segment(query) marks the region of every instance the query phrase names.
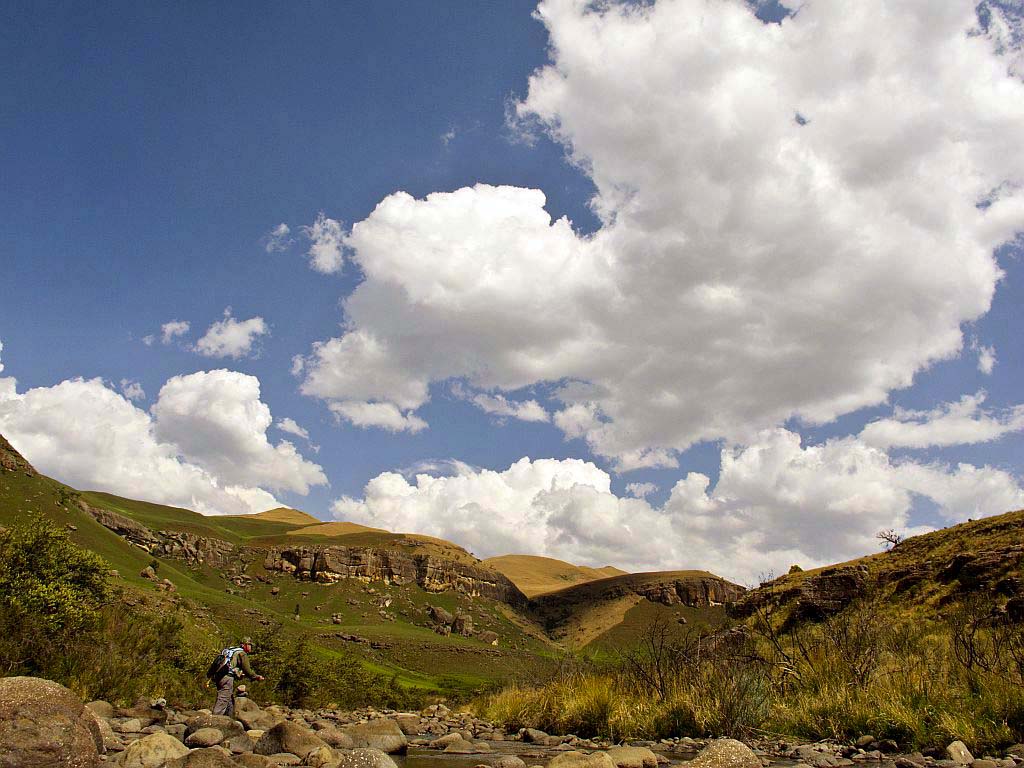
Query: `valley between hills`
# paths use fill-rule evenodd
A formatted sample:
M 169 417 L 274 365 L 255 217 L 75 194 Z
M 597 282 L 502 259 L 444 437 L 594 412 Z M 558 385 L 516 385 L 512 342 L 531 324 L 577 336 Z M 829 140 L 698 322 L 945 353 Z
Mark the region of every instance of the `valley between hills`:
M 170 662 L 135 679 L 128 659 L 118 659 L 124 680 L 92 670 L 57 679 L 83 695 L 136 691 L 195 707 L 202 700 L 200 661 L 244 635 L 258 639 L 254 664 L 275 667 L 274 688 L 257 688 L 265 698 L 306 705 L 419 707 L 432 701 L 463 702 L 507 731 L 525 727 L 604 738 L 790 734 L 789 738 L 863 741 L 858 755 L 899 747 L 929 748 L 958 738 L 979 749 L 1003 749 L 1024 734 L 1024 510 L 986 518 L 902 541 L 889 550 L 825 568 L 792 571 L 749 590 L 703 570 L 625 573 L 613 567 L 589 568 L 542 557 L 514 554 L 482 560 L 450 541 L 341 522 L 324 522 L 298 510 L 281 508 L 246 516 L 205 516 L 183 509 L 69 487 L 40 473 L 0 435 L 0 534 L 40 526 L 101 559 L 110 588 L 105 609 L 113 643 L 131 643 L 140 626 L 172 627 L 173 646 L 153 641 Z M 324 669 L 336 670 L 348 682 L 325 693 L 303 684 Z M 33 669 L 0 641 L 11 674 Z M 853 763 L 817 761 L 819 768 Z

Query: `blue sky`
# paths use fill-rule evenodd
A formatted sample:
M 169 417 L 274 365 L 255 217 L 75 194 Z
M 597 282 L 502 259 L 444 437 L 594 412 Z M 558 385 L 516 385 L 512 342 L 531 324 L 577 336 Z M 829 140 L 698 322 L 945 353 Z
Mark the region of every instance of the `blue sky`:
M 502 472 L 520 458 L 593 461 L 610 479 L 611 517 L 578 499 L 546 514 L 539 553 L 637 567 L 668 565 L 713 549 L 712 567 L 737 559 L 736 540 L 708 542 L 698 530 L 774 520 L 799 533 L 834 486 L 802 486 L 831 462 L 804 449 L 847 439 L 898 409 L 936 413 L 897 418 L 931 424 L 944 406 L 985 391 L 966 414 L 968 436 L 854 446 L 872 457 L 842 453 L 837 466 L 885 464 L 884 497 L 851 497 L 820 523 L 841 526 L 874 503 L 886 513 L 851 525 L 849 540 L 830 549 L 761 535 L 757 548 L 777 553 L 756 567 L 850 555 L 880 521 L 909 530 L 987 512 L 1020 497 L 1024 439 L 1017 421 L 1024 364 L 1019 336 L 1024 279 L 1018 244 L 1021 161 L 1004 153 L 1021 138 L 1020 6 L 992 4 L 1009 31 L 980 30 L 988 48 L 970 48 L 955 67 L 926 59 L 949 46 L 964 46 L 973 4 L 956 15 L 913 2 L 884 30 L 867 4 L 862 18 L 840 20 L 813 1 L 780 25 L 761 21 L 742 3 L 678 1 L 593 15 L 572 2 L 549 2 L 536 18 L 533 2 L 208 4 L 141 7 L 137 4 L 8 3 L 0 13 L 0 168 L 0 360 L 18 395 L 74 378 L 137 381 L 147 395 L 132 405 L 166 424 L 161 434 L 207 435 L 208 423 L 151 411 L 168 379 L 221 368 L 255 377 L 275 421 L 290 418 L 309 432 L 309 441 L 271 426 L 264 442 L 291 441 L 304 461 L 329 480 L 270 487 L 276 499 L 310 512 L 448 535 L 478 551 L 533 514 L 537 492 L 591 482 L 568 463 L 541 472 L 512 495 L 473 488 L 475 467 Z M 310 384 L 312 372 L 355 365 L 363 357 L 318 358 L 312 345 L 361 330 L 389 343 L 386 371 L 427 383 L 429 396 L 402 400 L 394 385 Z M 544 282 L 544 259 L 586 264 L 577 282 L 535 292 L 538 310 L 511 299 L 487 318 L 486 290 L 461 285 L 460 257 L 471 271 L 495 252 L 498 291 L 507 267 Z M 807 19 L 849 41 L 883 74 L 892 66 L 906 94 L 879 94 L 872 71 L 838 59 L 822 65 L 855 110 L 847 115 L 799 62 L 830 54 L 783 39 Z M 383 472 L 451 461 L 433 475 L 465 474 L 467 488 L 436 487 L 429 503 L 388 514 L 363 489 Z M 236 320 L 262 317 L 268 331 L 239 357 L 205 357 L 193 347 L 228 307 Z M 773 444 L 764 429 L 803 437 L 802 449 L 770 480 L 764 463 L 718 488 L 723 448 L 749 460 Z M 206 444 L 167 450 L 228 483 L 267 487 L 217 435 Z M 71 397 L 65 419 L 32 423 L 27 400 L 12 400 L 2 431 L 25 446 L 71 438 L 61 430 L 78 411 Z M 322 211 L 347 236 L 339 272 L 311 270 L 304 231 Z M 391 403 L 430 426 L 418 431 L 358 426 L 341 411 L 356 402 Z M 616 541 L 624 521 L 646 518 L 671 528 L 674 547 L 657 554 Z M 68 480 L 126 491 L 116 476 L 69 464 L 40 447 L 28 458 Z M 471 402 L 478 395 L 536 402 L 547 421 L 498 417 Z M 546 214 L 572 221 L 564 236 L 534 217 L 541 207 L 523 195 L 499 199 L 498 186 L 544 191 Z M 972 210 L 976 184 L 1001 190 L 987 220 Z M 774 103 L 761 100 L 750 72 L 771 69 Z M 708 495 L 672 491 L 690 472 L 706 476 Z M 171 319 L 190 322 L 190 332 L 163 345 L 159 329 Z M 948 137 L 959 131 L 969 149 L 959 167 L 948 156 Z M 941 190 L 924 166 L 971 177 Z M 419 286 L 427 303 L 467 290 L 458 301 L 420 313 Z M 563 314 L 596 331 L 574 336 L 554 321 Z M 967 490 L 959 463 L 991 474 Z M 272 252 L 267 235 L 284 222 L 289 244 Z M 819 268 L 824 282 L 810 293 L 792 287 Z M 881 48 L 920 53 L 924 66 L 886 55 Z M 377 210 L 399 190 L 419 203 Z M 928 39 L 914 40 L 912 20 L 929 16 Z M 628 484 L 651 483 L 646 502 L 629 498 Z M 797 189 L 801 164 L 824 186 Z M 464 189 L 464 197 L 427 204 L 427 195 Z M 476 349 L 470 362 L 446 363 L 453 349 Z M 978 368 L 983 347 L 996 356 L 989 374 Z M 627 309 L 601 312 L 610 290 Z M 694 286 L 707 289 L 691 307 L 680 299 Z M 777 267 L 744 267 L 755 251 Z M 536 243 L 539 268 L 518 257 Z M 914 105 L 886 114 L 886 97 Z M 978 423 L 987 418 L 1001 424 L 994 439 Z M 703 14 L 708 26 L 695 32 L 685 23 Z M 304 372 L 292 374 L 294 356 L 305 356 Z M 565 395 L 573 381 L 590 393 Z M 447 268 L 456 276 L 428 287 Z M 760 16 L 783 19 L 775 4 Z M 963 90 L 982 95 L 965 107 Z

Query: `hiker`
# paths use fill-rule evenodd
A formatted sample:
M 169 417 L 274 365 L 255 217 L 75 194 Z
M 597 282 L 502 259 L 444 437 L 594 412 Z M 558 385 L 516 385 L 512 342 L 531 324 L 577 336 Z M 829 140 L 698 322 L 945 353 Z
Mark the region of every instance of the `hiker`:
M 212 714 L 234 716 L 234 702 L 233 693 L 235 680 L 244 676 L 252 680 L 261 681 L 266 678 L 254 673 L 250 665 L 248 656 L 252 651 L 252 640 L 246 636 L 242 641 L 240 646 L 223 649 L 208 671 L 208 676 L 215 684 L 217 688 L 216 702 Z

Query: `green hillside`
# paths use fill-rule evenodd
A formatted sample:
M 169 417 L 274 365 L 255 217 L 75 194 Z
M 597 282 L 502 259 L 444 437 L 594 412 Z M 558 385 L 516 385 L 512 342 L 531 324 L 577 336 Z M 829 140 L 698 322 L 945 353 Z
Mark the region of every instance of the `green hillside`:
M 558 653 L 538 630 L 497 602 L 454 592 L 429 593 L 412 583 L 400 586 L 352 580 L 331 584 L 312 583 L 265 570 L 261 556 L 221 569 L 206 565 L 194 568 L 173 557 L 156 558 L 101 525 L 81 508 L 83 504 L 123 515 L 155 531 L 178 531 L 256 548 L 285 543 L 344 543 L 350 546 L 404 547 L 421 552 L 401 535 L 371 530 L 335 537 L 291 535 L 312 524 L 302 518 L 291 522 L 278 514 L 241 517 L 207 517 L 188 510 L 124 498 L 105 493 L 78 491 L 30 470 L 0 472 L 0 526 L 9 526 L 37 514 L 68 530 L 71 541 L 100 555 L 117 573 L 116 582 L 146 601 L 178 608 L 191 617 L 212 648 L 244 635 L 255 635 L 277 625 L 283 638 L 304 636 L 324 653 L 344 652 L 358 656 L 368 668 L 395 677 L 402 684 L 433 692 L 468 692 L 497 683 L 525 669 L 546 667 Z M 477 633 L 491 631 L 500 638 L 496 647 L 476 637 L 441 636 L 432 629 L 428 609 L 432 606 L 472 616 Z M 157 583 L 139 575 L 148 565 L 156 564 L 158 577 L 174 584 L 174 593 L 163 593 Z M 429 550 L 469 557 L 460 547 L 432 543 Z M 388 609 L 380 607 L 390 598 Z

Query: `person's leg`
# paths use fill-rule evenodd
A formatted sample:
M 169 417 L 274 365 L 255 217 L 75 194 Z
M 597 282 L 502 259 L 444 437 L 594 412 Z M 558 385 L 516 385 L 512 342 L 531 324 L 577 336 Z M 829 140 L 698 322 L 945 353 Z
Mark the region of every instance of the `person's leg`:
M 217 684 L 218 692 L 213 714 L 233 716 L 233 696 L 234 678 L 229 675 L 225 675 Z

